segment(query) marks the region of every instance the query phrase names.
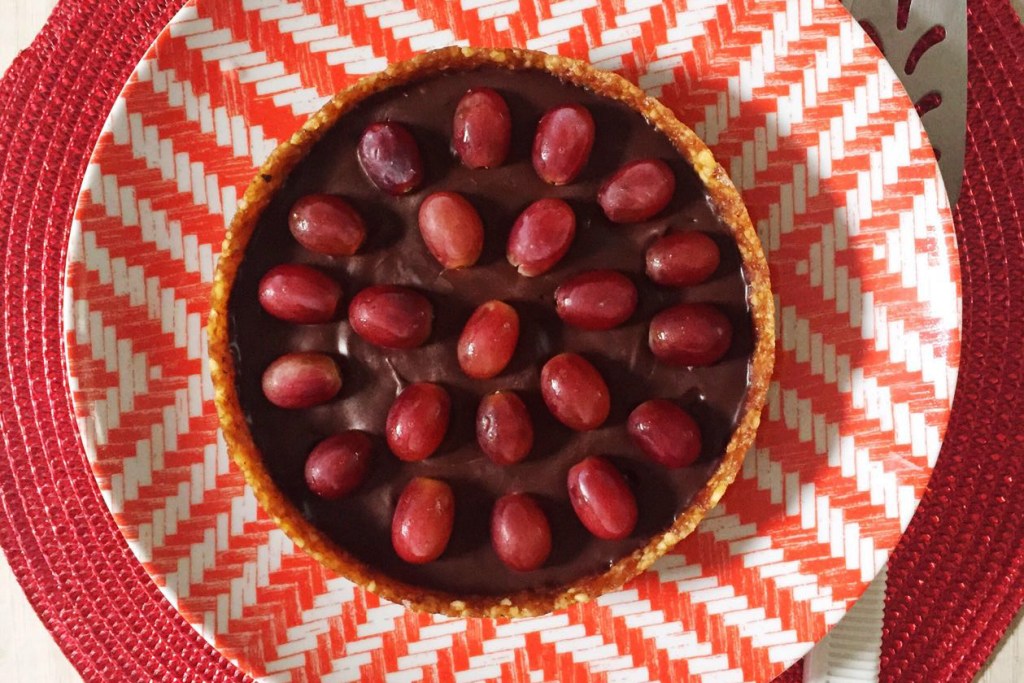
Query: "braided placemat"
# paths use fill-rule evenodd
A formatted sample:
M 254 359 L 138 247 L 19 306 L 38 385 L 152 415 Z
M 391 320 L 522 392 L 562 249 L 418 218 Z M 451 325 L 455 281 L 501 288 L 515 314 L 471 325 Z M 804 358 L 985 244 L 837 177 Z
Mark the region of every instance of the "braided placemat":
M 179 6 L 176 0 L 64 0 L 28 52 L 23 53 L 0 83 L 0 252 L 3 284 L 0 380 L 0 429 L 5 457 L 0 460 L 0 543 L 30 600 L 64 652 L 87 680 L 240 680 L 245 678 L 180 617 L 151 581 L 125 543 L 103 503 L 79 443 L 67 391 L 61 339 L 64 259 L 73 207 L 90 152 L 113 101 L 142 53 Z M 1024 77 L 1024 65 L 1012 46 L 1024 44 L 1024 31 L 1006 0 L 971 6 L 967 176 L 957 213 L 964 300 L 964 331 L 960 378 L 953 417 L 931 487 L 890 563 L 882 668 L 883 680 L 969 680 L 985 661 L 1024 598 L 1024 515 L 1021 511 L 1024 439 L 1016 418 L 1024 372 L 1019 343 L 1024 327 L 1024 306 L 1017 295 L 1024 284 L 1021 218 L 1012 190 L 1024 184 L 1024 155 L 1012 135 L 1024 127 L 1021 98 L 1011 85 Z M 781 678 L 799 680 L 798 667 Z
M 1019 416 L 1024 397 L 1024 356 L 1020 341 L 1024 328 L 1024 234 L 1024 184 L 1024 152 L 1016 138 L 1024 129 L 1024 102 L 1019 88 L 1024 87 L 1024 28 L 1008 0 L 989 0 L 968 5 L 968 121 L 964 185 L 955 213 L 963 286 L 963 342 L 958 384 L 947 434 L 927 492 L 889 564 L 882 655 L 882 680 L 907 681 L 971 680 L 990 655 L 1024 600 L 1024 436 Z

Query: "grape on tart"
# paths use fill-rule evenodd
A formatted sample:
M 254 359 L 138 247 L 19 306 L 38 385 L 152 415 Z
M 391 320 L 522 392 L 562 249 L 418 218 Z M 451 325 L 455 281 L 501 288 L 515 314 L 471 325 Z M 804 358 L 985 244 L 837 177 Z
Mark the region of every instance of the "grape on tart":
M 248 188 L 228 232 L 214 282 L 208 330 L 217 408 L 229 449 L 265 510 L 297 544 L 330 569 L 383 596 L 412 608 L 453 615 L 526 616 L 590 600 L 637 575 L 689 533 L 731 484 L 755 436 L 774 360 L 773 306 L 765 258 L 739 195 L 706 146 L 663 105 L 620 77 L 562 57 L 514 49 L 448 48 L 395 64 L 339 93 L 270 156 Z

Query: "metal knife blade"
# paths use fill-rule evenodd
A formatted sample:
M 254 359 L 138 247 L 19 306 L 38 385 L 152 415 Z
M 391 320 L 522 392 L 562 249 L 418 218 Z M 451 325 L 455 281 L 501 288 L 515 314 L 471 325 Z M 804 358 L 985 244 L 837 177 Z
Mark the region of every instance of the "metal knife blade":
M 841 0 L 847 9 L 862 25 L 869 24 L 874 29 L 867 31 L 879 39 L 881 50 L 899 78 L 910 97 L 923 113 L 922 122 L 932 144 L 939 156 L 939 165 L 951 205 L 955 204 L 960 192 L 964 168 L 967 85 L 967 0 Z M 899 26 L 900 5 L 909 5 L 905 26 Z M 923 51 L 915 46 L 923 39 L 922 48 L 940 35 L 944 38 Z M 908 74 L 908 58 L 913 54 L 917 61 Z M 930 109 L 938 101 L 942 102 Z

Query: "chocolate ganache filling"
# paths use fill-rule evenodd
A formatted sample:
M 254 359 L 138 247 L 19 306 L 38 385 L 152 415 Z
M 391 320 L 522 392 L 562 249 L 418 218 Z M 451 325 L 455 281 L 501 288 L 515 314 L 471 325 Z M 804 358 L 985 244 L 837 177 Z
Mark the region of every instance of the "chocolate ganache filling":
M 511 71 L 491 67 L 436 75 L 373 95 L 344 115 L 293 171 L 261 215 L 230 296 L 230 338 L 236 361 L 238 395 L 255 443 L 279 489 L 313 525 L 366 566 L 409 584 L 456 594 L 492 596 L 562 585 L 598 574 L 663 530 L 685 509 L 718 466 L 744 405 L 754 340 L 740 255 L 730 231 L 711 208 L 700 180 L 665 137 L 630 108 L 538 71 Z M 400 284 L 424 293 L 434 307 L 431 337 L 418 348 L 397 350 L 375 347 L 353 332 L 344 314 L 348 302 L 360 290 L 374 284 Z M 714 303 L 733 323 L 732 343 L 723 359 L 708 367 L 676 367 L 657 361 L 648 346 L 648 322 L 661 310 L 684 301 Z M 391 543 L 392 514 L 406 483 L 421 475 L 449 483 L 455 498 L 454 528 L 445 552 L 435 561 L 415 565 L 400 560 Z M 603 455 L 621 471 L 637 499 L 638 521 L 628 537 L 610 541 L 592 536 L 575 515 L 565 483 L 570 467 L 590 455 Z M 612 395 L 610 416 L 600 428 L 583 432 L 570 430 L 551 415 L 540 395 L 540 369 L 549 358 L 564 351 L 576 352 L 595 365 Z M 390 453 L 384 438 L 386 414 L 399 392 L 410 384 L 428 381 L 442 385 L 451 397 L 451 423 L 440 449 L 424 461 L 405 463 Z M 614 269 L 628 276 L 639 292 L 638 308 L 624 324 L 607 331 L 588 331 L 565 324 L 555 312 L 554 289 L 572 275 L 594 269 Z M 259 280 L 274 266 L 289 263 L 309 264 L 340 283 L 345 293 L 334 320 L 326 324 L 290 325 L 269 315 L 258 303 Z M 506 99 L 512 120 L 511 150 L 503 166 L 469 170 L 451 152 L 452 117 L 459 100 L 470 88 L 491 87 Z M 564 199 L 576 214 L 576 234 L 568 253 L 548 273 L 530 278 L 519 275 L 504 253 L 513 222 L 528 205 L 546 196 Z M 531 148 L 539 119 L 549 108 L 574 102 L 588 109 L 597 130 L 589 161 L 574 183 L 553 187 L 540 179 L 531 164 Z M 417 211 L 425 197 L 440 191 L 460 192 L 480 212 L 485 234 L 482 256 L 473 267 L 445 271 L 427 250 L 417 227 Z M 627 435 L 626 418 L 637 405 L 652 398 L 668 398 L 694 416 L 702 433 L 701 455 L 692 465 L 670 470 L 647 458 Z M 623 225 L 610 222 L 595 200 L 601 183 L 625 163 L 642 157 L 664 160 L 675 174 L 676 191 L 668 207 L 650 220 Z M 288 230 L 289 210 L 296 200 L 311 193 L 335 194 L 352 203 L 366 223 L 367 238 L 355 256 L 333 258 L 303 249 Z M 517 573 L 502 563 L 492 547 L 489 526 L 494 501 L 517 490 L 532 494 L 549 520 L 552 552 L 540 569 Z M 511 304 L 520 316 L 520 337 L 510 364 L 493 379 L 471 379 L 460 369 L 455 348 L 464 324 L 477 306 L 495 298 Z M 384 121 L 400 122 L 412 132 L 422 154 L 425 178 L 415 192 L 395 197 L 380 191 L 361 170 L 355 149 L 368 125 Z M 317 351 L 335 357 L 344 379 L 340 394 L 322 405 L 293 411 L 273 406 L 261 390 L 262 372 L 278 357 L 294 351 Z M 366 431 L 374 445 L 368 474 L 358 488 L 339 500 L 325 500 L 308 489 L 303 468 L 312 447 L 328 436 L 353 429 Z M 483 396 L 498 389 L 514 390 L 527 405 L 536 437 L 527 459 L 504 467 L 484 456 L 474 435 L 477 408 Z M 700 230 L 716 241 L 722 260 L 713 275 L 700 285 L 678 288 L 655 285 L 645 274 L 645 250 L 661 235 Z

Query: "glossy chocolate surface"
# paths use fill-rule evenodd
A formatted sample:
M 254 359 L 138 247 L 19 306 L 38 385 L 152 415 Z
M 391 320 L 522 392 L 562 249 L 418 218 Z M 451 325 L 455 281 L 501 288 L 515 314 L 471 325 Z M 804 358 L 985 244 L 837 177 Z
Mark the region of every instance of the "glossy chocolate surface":
M 410 583 L 463 595 L 498 595 L 530 588 L 561 585 L 605 571 L 609 565 L 667 527 L 714 471 L 743 406 L 753 341 L 739 254 L 728 230 L 709 207 L 700 181 L 666 139 L 633 110 L 541 73 L 485 69 L 438 76 L 376 95 L 346 114 L 296 169 L 260 219 L 231 295 L 231 337 L 237 361 L 239 395 L 255 441 L 274 480 L 306 517 L 348 551 L 374 569 Z M 658 310 L 681 301 L 715 302 L 727 312 L 737 330 L 727 358 L 710 368 L 671 368 L 656 362 L 647 346 L 647 323 Z M 388 283 L 415 287 L 431 299 L 436 314 L 433 333 L 424 346 L 403 352 L 376 348 L 354 335 L 344 318 L 348 300 L 364 286 Z M 397 558 L 389 539 L 394 504 L 408 480 L 418 474 L 445 479 L 456 492 L 456 517 L 453 538 L 441 559 L 425 565 L 408 565 Z M 575 518 L 565 487 L 570 466 L 590 454 L 606 455 L 626 474 L 639 502 L 639 521 L 632 535 L 621 541 L 598 540 Z M 578 434 L 559 424 L 545 409 L 538 387 L 540 365 L 560 351 L 576 351 L 591 361 L 604 376 L 612 395 L 612 414 L 603 428 Z M 388 451 L 382 434 L 388 407 L 402 387 L 422 380 L 445 385 L 453 399 L 451 428 L 439 452 L 421 463 L 402 463 Z M 312 264 L 341 281 L 345 298 L 335 323 L 295 326 L 272 318 L 257 303 L 257 283 L 268 269 L 285 261 Z M 494 88 L 507 99 L 513 120 L 512 150 L 505 166 L 488 170 L 466 170 L 449 150 L 452 115 L 460 96 L 476 85 Z M 584 331 L 564 325 L 555 314 L 553 292 L 568 276 L 594 268 L 615 268 L 627 274 L 639 288 L 640 306 L 628 323 L 609 331 Z M 536 123 L 547 108 L 574 101 L 589 107 L 597 126 L 591 160 L 574 184 L 553 188 L 537 178 L 529 159 Z M 504 258 L 511 223 L 526 206 L 540 197 L 563 197 L 578 216 L 576 238 L 567 256 L 549 273 L 537 278 L 520 277 Z M 445 272 L 426 250 L 415 223 L 419 204 L 429 193 L 442 190 L 461 191 L 482 214 L 486 236 L 483 256 L 474 268 Z M 703 455 L 692 467 L 669 471 L 647 460 L 628 439 L 624 422 L 633 407 L 651 397 L 671 398 L 692 412 L 704 431 Z M 652 156 L 668 161 L 677 176 L 677 193 L 667 210 L 645 223 L 622 226 L 609 223 L 594 200 L 600 183 L 626 161 Z M 289 206 L 302 195 L 313 192 L 335 193 L 354 203 L 366 221 L 368 237 L 357 256 L 335 259 L 307 252 L 294 241 L 286 225 Z M 521 574 L 503 566 L 490 545 L 489 520 L 493 502 L 514 490 L 537 495 L 551 523 L 553 551 L 545 567 Z M 354 152 L 361 133 L 370 122 L 395 120 L 410 127 L 423 153 L 427 180 L 415 193 L 395 198 L 378 191 L 361 172 Z M 335 354 L 345 379 L 339 397 L 323 406 L 294 412 L 275 408 L 263 396 L 259 381 L 264 368 L 277 356 L 300 349 Z M 522 336 L 507 371 L 490 380 L 469 380 L 457 365 L 455 345 L 463 325 L 476 306 L 492 297 L 507 301 L 520 313 Z M 340 501 L 324 501 L 309 491 L 302 476 L 306 456 L 319 440 L 350 428 L 371 433 L 375 448 L 369 476 L 360 488 Z M 498 389 L 515 389 L 524 400 L 534 421 L 536 444 L 524 462 L 505 467 L 494 464 L 478 449 L 473 431 L 479 397 Z M 712 235 L 722 250 L 721 266 L 707 283 L 679 290 L 656 286 L 644 276 L 644 249 L 668 230 L 700 230 Z

